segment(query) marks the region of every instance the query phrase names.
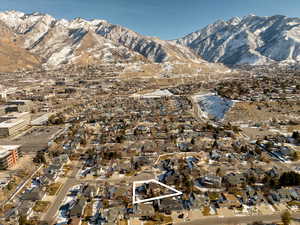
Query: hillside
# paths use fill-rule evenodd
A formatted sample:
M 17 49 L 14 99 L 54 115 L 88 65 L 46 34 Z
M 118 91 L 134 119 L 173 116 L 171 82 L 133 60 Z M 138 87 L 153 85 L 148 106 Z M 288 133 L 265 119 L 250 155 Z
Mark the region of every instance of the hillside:
M 31 69 L 40 65 L 40 61 L 39 57 L 33 55 L 23 48 L 22 49 L 21 44 L 17 39 L 15 35 L 6 25 L 1 22 L 0 23 L 0 72 L 15 71 L 21 69 Z

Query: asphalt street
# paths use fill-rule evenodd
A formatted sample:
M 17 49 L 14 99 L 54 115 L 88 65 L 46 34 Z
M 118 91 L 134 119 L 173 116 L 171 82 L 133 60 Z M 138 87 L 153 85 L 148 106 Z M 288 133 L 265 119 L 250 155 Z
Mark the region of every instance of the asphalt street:
M 43 221 L 49 222 L 47 223 L 50 224 L 54 224 L 56 217 L 56 215 L 62 203 L 70 188 L 71 188 L 75 185 L 78 184 L 78 179 L 77 181 L 76 176 L 79 171 L 81 167 L 81 165 L 82 164 L 78 163 L 76 165 L 75 163 L 73 170 L 71 174 L 63 185 L 51 206 L 49 208 L 43 219 Z
M 224 217 L 204 217 L 204 218 L 191 221 L 182 222 L 178 223 L 175 223 L 175 225 L 210 225 L 208 224 L 215 225 L 226 225 L 233 224 L 252 223 L 257 221 L 266 222 L 273 222 L 280 221 L 281 219 L 281 213 L 278 213 L 270 215 L 265 215 L 245 216 Z M 292 217 L 296 219 L 300 219 L 300 213 L 294 213 L 293 212 Z

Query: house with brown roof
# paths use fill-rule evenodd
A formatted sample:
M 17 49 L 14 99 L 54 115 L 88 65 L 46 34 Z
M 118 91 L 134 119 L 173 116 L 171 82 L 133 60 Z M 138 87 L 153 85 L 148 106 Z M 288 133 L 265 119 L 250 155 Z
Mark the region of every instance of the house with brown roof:
M 151 217 L 155 215 L 155 211 L 152 204 L 140 204 L 137 206 L 137 210 L 136 210 L 134 215 L 138 217 Z
M 227 193 L 223 193 L 224 201 L 220 203 L 220 207 L 227 207 L 231 208 L 236 207 L 240 207 L 241 205 L 241 203 L 235 195 Z

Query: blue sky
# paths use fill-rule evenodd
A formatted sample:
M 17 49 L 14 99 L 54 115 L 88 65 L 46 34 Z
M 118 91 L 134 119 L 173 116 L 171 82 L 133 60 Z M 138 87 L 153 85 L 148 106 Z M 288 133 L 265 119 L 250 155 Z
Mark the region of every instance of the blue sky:
M 108 20 L 111 23 L 123 25 L 140 33 L 145 35 L 156 36 L 165 39 L 174 39 L 180 37 L 197 30 L 219 19 L 228 19 L 235 16 L 242 16 L 252 14 L 263 16 L 268 16 L 277 14 L 281 14 L 293 17 L 300 17 L 300 0 L 1 0 L 0 9 L 1 11 L 14 9 L 28 13 L 39 11 L 38 12 L 48 13 L 57 18 L 62 18 L 71 19 L 76 17 L 80 17 L 88 19 L 96 18 Z

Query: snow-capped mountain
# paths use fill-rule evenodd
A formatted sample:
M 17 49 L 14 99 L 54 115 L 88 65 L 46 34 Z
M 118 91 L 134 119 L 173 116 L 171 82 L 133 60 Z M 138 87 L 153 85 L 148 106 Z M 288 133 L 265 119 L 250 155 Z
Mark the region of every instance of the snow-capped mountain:
M 107 21 L 98 19 L 88 20 L 77 18 L 72 20 L 56 19 L 49 15 L 40 13 L 27 14 L 16 11 L 0 12 L 0 26 L 5 34 L 1 39 L 2 44 L 6 39 L 6 44 L 0 46 L 4 50 L 0 51 L 2 55 L 16 55 L 19 64 L 29 68 L 39 65 L 51 67 L 67 64 L 85 64 L 127 62 L 184 63 L 205 63 L 204 59 L 211 62 L 219 62 L 228 65 L 234 65 L 247 64 L 258 65 L 276 62 L 298 63 L 300 59 L 300 19 L 281 16 L 262 17 L 251 15 L 241 18 L 235 17 L 227 21 L 219 21 L 204 28 L 175 41 L 166 41 L 153 37 L 144 36 L 122 26 L 111 24 Z M 1 61 L 9 63 L 9 56 Z
M 111 40 L 127 47 L 143 55 L 152 61 L 157 62 L 174 61 L 178 60 L 180 61 L 195 60 L 199 60 L 199 59 L 194 52 L 183 46 L 175 43 L 161 40 L 157 38 L 143 36 L 135 32 L 123 27 L 117 25 L 113 25 L 106 22 L 102 22 L 97 25 L 96 33 L 102 36 Z
M 227 21 L 218 21 L 198 31 L 192 33 L 180 39 L 176 40 L 176 43 L 185 45 L 194 50 L 198 55 L 211 62 L 220 62 L 229 65 L 234 65 L 247 64 L 258 65 L 275 62 L 299 63 L 300 59 L 300 18 L 290 18 L 279 15 L 268 17 L 262 17 L 250 15 L 242 18 L 235 17 Z
M 144 36 L 121 26 L 111 24 L 104 20 L 86 20 L 79 18 L 69 21 L 64 19 L 58 20 L 49 15 L 40 13 L 26 14 L 15 11 L 7 11 L 0 13 L 0 21 L 12 30 L 23 48 L 27 49 L 30 53 L 40 57 L 44 65 L 50 67 L 66 64 L 82 64 L 138 61 L 165 62 L 178 61 L 182 62 L 186 61 L 203 62 L 192 50 L 184 46 L 154 38 Z

